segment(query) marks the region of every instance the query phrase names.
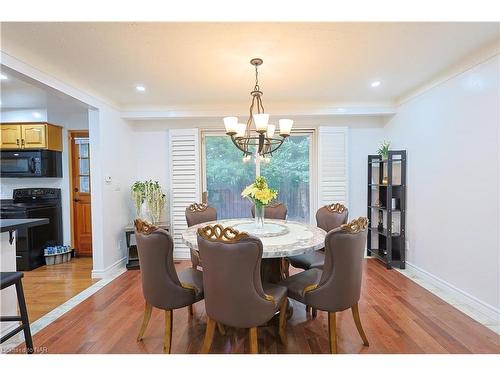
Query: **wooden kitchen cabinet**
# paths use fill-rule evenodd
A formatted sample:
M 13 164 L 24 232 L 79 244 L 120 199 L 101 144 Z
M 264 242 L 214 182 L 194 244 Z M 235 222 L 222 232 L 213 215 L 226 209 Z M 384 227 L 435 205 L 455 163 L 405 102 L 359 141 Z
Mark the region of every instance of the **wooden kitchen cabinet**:
M 21 126 L 16 124 L 2 124 L 0 131 L 0 148 L 5 149 L 19 149 L 21 145 Z
M 20 123 L 16 124 L 1 124 L 0 141 L 0 148 L 5 150 L 10 149 L 45 149 L 57 151 L 62 151 L 62 128 L 53 124 L 43 123 Z

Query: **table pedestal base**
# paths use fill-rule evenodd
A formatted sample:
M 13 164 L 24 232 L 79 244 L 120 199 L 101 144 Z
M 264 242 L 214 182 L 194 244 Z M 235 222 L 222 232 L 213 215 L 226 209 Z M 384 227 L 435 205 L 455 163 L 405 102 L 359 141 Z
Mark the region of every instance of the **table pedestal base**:
M 263 283 L 271 283 L 276 284 L 284 279 L 283 258 L 263 258 L 261 261 L 261 278 Z M 293 310 L 290 299 L 289 300 L 287 311 L 287 321 L 291 318 L 293 314 Z M 272 323 L 279 318 L 279 310 L 270 322 Z

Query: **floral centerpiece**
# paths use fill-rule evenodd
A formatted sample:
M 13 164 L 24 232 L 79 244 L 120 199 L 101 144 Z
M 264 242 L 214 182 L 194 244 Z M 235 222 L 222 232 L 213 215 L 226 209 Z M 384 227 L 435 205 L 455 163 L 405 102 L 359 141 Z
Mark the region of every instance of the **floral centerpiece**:
M 255 208 L 255 214 L 256 226 L 263 229 L 264 221 L 264 207 L 277 197 L 278 191 L 269 188 L 266 180 L 264 176 L 260 176 L 255 179 L 255 182 L 249 185 L 242 191 L 241 196 L 247 198 L 254 204 Z

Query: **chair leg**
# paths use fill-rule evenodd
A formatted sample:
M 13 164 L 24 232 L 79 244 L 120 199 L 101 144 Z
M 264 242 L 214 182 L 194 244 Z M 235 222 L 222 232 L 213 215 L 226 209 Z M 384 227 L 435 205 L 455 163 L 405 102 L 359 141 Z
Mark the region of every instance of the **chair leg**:
M 192 304 L 188 306 L 189 315 L 193 316 L 194 315 L 194 311 L 193 306 Z
M 330 349 L 331 354 L 337 354 L 337 344 L 336 323 L 336 313 L 334 312 L 328 312 L 329 335 Z
M 151 317 L 152 309 L 152 305 L 147 302 L 146 301 L 143 319 L 143 322 L 140 329 L 137 337 L 137 341 L 143 340 L 142 339 L 146 330 Z
M 165 310 L 165 326 L 164 345 L 163 349 L 164 353 L 170 354 L 171 352 L 172 336 L 173 311 L 171 310 Z
M 213 320 L 207 315 L 207 325 L 204 340 L 202 347 L 200 351 L 201 354 L 205 354 L 209 353 L 212 343 L 214 335 L 215 327 L 215 321 Z
M 283 345 L 287 345 L 286 326 L 287 319 L 286 319 L 288 304 L 288 298 L 285 297 L 280 307 L 279 326 L 279 333 L 280 339 Z
M 311 307 L 307 305 L 305 306 L 306 312 L 306 314 L 310 314 L 311 312 Z
M 316 308 L 312 308 L 312 317 L 315 318 L 317 317 L 317 310 Z
M 365 333 L 362 326 L 359 314 L 359 310 L 357 302 L 356 304 L 351 307 L 353 317 L 358 331 L 360 335 L 365 346 L 369 346 L 369 342 L 368 341 Z
M 250 343 L 250 350 L 251 354 L 258 354 L 258 344 L 257 327 L 253 327 L 249 329 Z
M 27 352 L 29 354 L 33 354 L 34 350 L 31 333 L 29 320 L 25 300 L 22 284 L 20 280 L 15 283 L 16 291 L 18 302 L 24 334 Z
M 224 325 L 218 322 L 217 323 L 218 332 L 222 335 L 225 335 L 225 330 Z
M 288 278 L 289 276 L 289 262 L 286 258 L 282 258 L 281 263 L 281 269 L 282 277 L 284 278 Z

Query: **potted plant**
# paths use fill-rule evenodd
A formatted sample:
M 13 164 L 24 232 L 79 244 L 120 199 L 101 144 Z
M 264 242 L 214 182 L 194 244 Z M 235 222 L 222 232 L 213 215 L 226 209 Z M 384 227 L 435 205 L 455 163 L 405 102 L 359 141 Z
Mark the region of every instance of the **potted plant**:
M 267 181 L 264 176 L 256 177 L 255 182 L 248 186 L 242 191 L 241 196 L 249 199 L 255 206 L 255 223 L 257 228 L 263 228 L 264 224 L 264 213 L 265 205 L 269 204 L 272 200 L 276 198 L 278 194 L 277 190 L 270 189 L 268 186 Z
M 134 202 L 134 204 L 136 211 L 136 217 L 140 218 L 141 216 L 142 207 L 144 202 L 144 182 L 138 181 L 137 181 L 132 185 L 131 190 L 131 195 Z
M 166 196 L 163 191 L 163 190 L 158 181 L 147 180 L 146 182 L 138 181 L 133 184 L 131 191 L 132 196 L 135 205 L 137 217 L 141 217 L 142 209 L 144 203 L 146 204 L 147 214 L 152 223 L 156 223 L 160 222 L 162 212 L 166 203 Z
M 388 159 L 388 155 L 390 144 L 390 142 L 388 141 L 383 141 L 380 146 L 377 152 L 382 158 L 382 160 L 386 160 Z

